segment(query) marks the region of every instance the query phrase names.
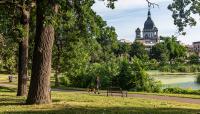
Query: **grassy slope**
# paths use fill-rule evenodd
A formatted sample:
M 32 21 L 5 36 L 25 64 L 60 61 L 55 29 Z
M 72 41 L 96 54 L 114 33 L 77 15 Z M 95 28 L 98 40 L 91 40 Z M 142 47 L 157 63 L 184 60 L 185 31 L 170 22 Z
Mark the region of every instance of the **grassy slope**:
M 7 89 L 0 89 L 1 90 L 0 95 L 0 113 L 23 113 L 36 113 L 40 114 L 51 113 L 61 113 L 65 114 L 69 113 L 84 114 L 114 114 L 118 113 L 129 114 L 149 114 L 150 111 L 151 113 L 152 114 L 197 114 L 197 112 L 200 112 L 200 105 L 196 105 L 186 104 L 168 101 L 163 101 L 146 99 L 132 98 L 110 97 L 92 95 L 69 92 L 54 92 L 52 93 L 53 103 L 50 105 L 23 105 L 24 100 L 25 102 L 25 97 L 15 97 L 16 93 L 11 91 L 4 91 Z

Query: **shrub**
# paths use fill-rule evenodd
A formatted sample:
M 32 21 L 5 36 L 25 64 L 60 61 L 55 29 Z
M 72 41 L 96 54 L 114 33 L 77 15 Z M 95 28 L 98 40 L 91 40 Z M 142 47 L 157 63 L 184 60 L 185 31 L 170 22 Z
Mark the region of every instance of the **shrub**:
M 174 88 L 165 88 L 167 89 L 163 89 L 163 93 L 167 93 L 180 94 L 191 94 L 200 95 L 200 90 L 194 90 L 188 89 Z
M 186 66 L 180 65 L 182 66 L 178 66 L 177 69 L 178 72 L 190 72 L 190 69 Z
M 68 77 L 64 76 L 62 77 L 60 77 L 60 84 L 66 86 L 66 87 L 70 85 L 70 81 L 69 81 Z
M 197 83 L 200 84 L 200 73 L 197 77 Z
M 160 82 L 156 82 L 152 77 L 151 79 L 147 73 L 146 73 L 144 69 L 145 69 L 145 66 L 143 66 L 143 62 L 139 59 L 138 58 L 134 58 L 130 63 L 129 61 L 130 66 L 129 70 L 129 74 L 126 75 L 132 76 L 130 78 L 130 80 L 129 85 L 130 83 L 129 87 L 128 85 L 129 89 L 133 89 L 137 91 L 141 91 L 154 92 L 160 92 L 161 90 L 161 86 Z
M 168 65 L 164 66 L 162 66 L 160 67 L 160 71 L 165 72 L 171 72 L 171 67 Z

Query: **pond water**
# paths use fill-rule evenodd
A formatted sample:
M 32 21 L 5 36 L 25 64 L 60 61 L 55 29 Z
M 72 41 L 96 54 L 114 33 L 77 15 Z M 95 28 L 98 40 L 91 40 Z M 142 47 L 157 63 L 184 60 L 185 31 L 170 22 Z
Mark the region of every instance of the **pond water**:
M 163 85 L 163 88 L 176 87 L 187 89 L 189 89 L 200 90 L 200 84 L 198 84 L 196 83 L 196 79 L 197 75 L 191 74 L 169 74 L 153 73 L 154 74 L 150 73 L 150 77 L 151 76 L 156 80 L 161 81 Z

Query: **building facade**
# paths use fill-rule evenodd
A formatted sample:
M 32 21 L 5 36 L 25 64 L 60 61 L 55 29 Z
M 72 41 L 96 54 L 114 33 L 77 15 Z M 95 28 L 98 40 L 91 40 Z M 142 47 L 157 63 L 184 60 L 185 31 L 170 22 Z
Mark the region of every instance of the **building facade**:
M 160 40 L 158 36 L 158 29 L 155 25 L 152 19 L 151 18 L 151 13 L 149 8 L 148 11 L 147 19 L 144 24 L 144 27 L 142 31 L 141 30 L 140 28 L 137 28 L 135 32 L 136 32 L 136 34 L 135 41 L 136 41 L 140 42 L 144 44 L 146 48 L 146 50 L 150 50 L 152 47 L 153 46 L 158 43 L 160 42 Z
M 193 51 L 199 55 L 200 58 L 200 41 L 198 42 L 193 42 Z

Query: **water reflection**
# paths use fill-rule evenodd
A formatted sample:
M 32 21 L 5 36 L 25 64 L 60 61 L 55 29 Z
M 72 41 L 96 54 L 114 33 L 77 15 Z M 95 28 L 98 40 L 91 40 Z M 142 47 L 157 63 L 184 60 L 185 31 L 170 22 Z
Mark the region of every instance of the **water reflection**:
M 192 89 L 196 90 L 200 89 L 200 85 L 196 83 L 196 79 L 197 75 L 189 74 L 190 75 L 186 74 L 169 74 L 171 75 L 167 74 L 150 74 L 150 76 L 151 76 L 155 79 L 161 81 L 163 85 L 163 88 L 176 87 L 187 89 Z

